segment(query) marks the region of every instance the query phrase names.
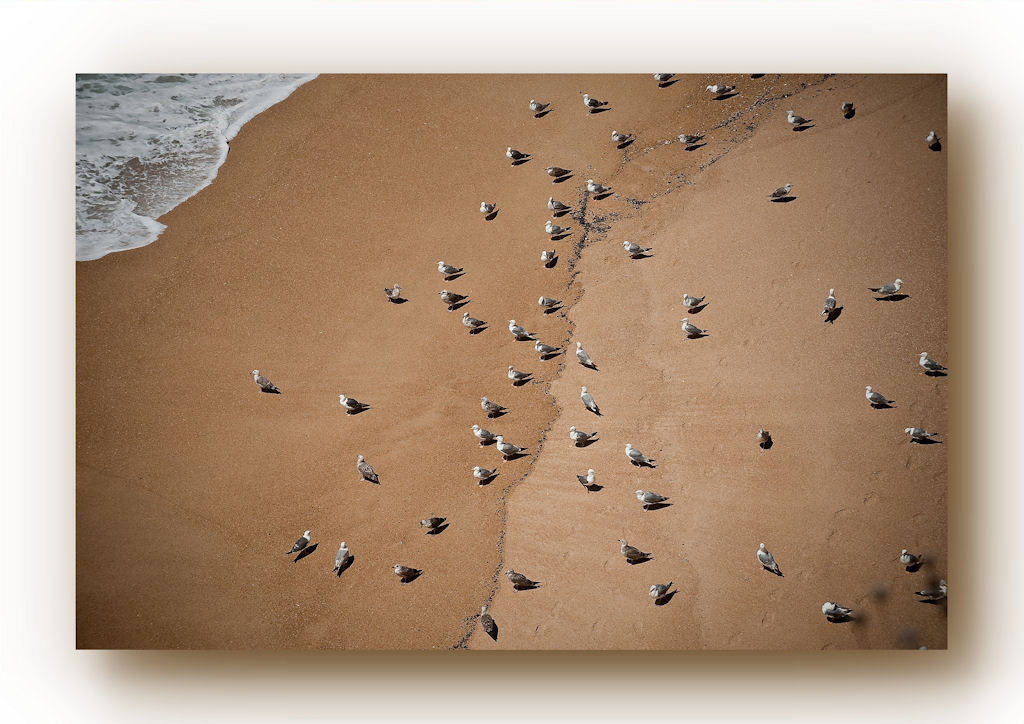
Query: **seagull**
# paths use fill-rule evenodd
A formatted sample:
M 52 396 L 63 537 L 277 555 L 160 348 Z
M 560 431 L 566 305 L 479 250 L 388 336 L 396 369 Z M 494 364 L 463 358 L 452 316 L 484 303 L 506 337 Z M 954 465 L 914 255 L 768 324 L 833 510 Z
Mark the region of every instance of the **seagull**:
M 583 349 L 581 343 L 577 341 L 576 344 L 576 354 L 577 358 L 582 365 L 593 368 L 597 367 L 586 350 Z
M 493 639 L 495 639 L 497 635 L 497 627 L 491 615 L 489 614 L 487 605 L 483 605 L 481 609 L 480 618 L 481 626 L 485 633 Z
M 254 370 L 250 373 L 253 375 L 254 380 L 260 387 L 262 392 L 280 394 L 279 389 L 268 379 L 260 374 L 259 370 Z
M 588 433 L 578 430 L 575 426 L 571 426 L 569 430 L 569 437 L 579 446 L 584 442 L 593 438 L 597 435 L 597 431 L 592 433 Z
M 480 441 L 481 447 L 484 443 L 496 440 L 496 436 L 489 431 L 480 427 L 479 425 L 474 424 L 472 427 L 473 433 Z
M 849 102 L 843 102 L 841 106 L 841 110 L 844 115 L 848 114 L 854 110 L 854 104 Z
M 879 405 L 894 403 L 894 400 L 887 399 L 884 395 L 874 391 L 871 386 L 866 386 L 866 398 L 872 406 Z
M 594 98 L 591 98 L 588 94 L 584 94 L 583 99 L 584 105 L 590 109 L 590 112 L 600 107 L 608 105 L 608 101 L 601 101 Z
M 821 315 L 827 317 L 836 309 L 836 299 L 834 295 L 834 288 L 830 288 L 829 295 L 825 301 Z
M 644 509 L 647 510 L 649 505 L 657 505 L 669 499 L 669 497 L 661 495 L 651 491 L 637 490 L 635 492 L 637 500 L 642 503 Z
M 556 257 L 556 250 L 552 249 L 553 250 L 546 250 L 542 251 L 541 256 L 541 260 L 546 264 L 552 262 Z
M 303 550 L 310 543 L 311 531 L 307 529 L 302 536 L 296 541 L 287 553 L 287 555 Z
M 892 295 L 899 292 L 903 283 L 903 280 L 897 278 L 893 283 L 881 285 L 880 287 L 874 288 L 869 288 L 870 291 L 878 293 L 882 295 Z
M 439 261 L 437 267 L 439 272 L 446 276 L 450 276 L 464 271 L 464 268 L 458 268 L 447 264 L 443 261 Z
M 758 560 L 762 565 L 766 569 L 781 576 L 782 575 L 778 565 L 773 556 L 766 548 L 764 543 L 760 543 L 759 548 L 756 554 Z
M 340 576 L 343 569 L 347 562 L 351 557 L 351 553 L 347 546 L 346 542 L 342 541 L 336 556 L 333 572 Z
M 530 154 L 521 152 L 512 148 L 513 147 L 507 147 L 506 156 L 514 162 L 530 157 Z
M 702 329 L 688 322 L 688 318 L 683 318 L 681 321 L 681 329 L 690 337 L 696 337 L 705 335 L 709 332 L 705 329 Z
M 698 306 L 703 302 L 706 297 L 705 296 L 697 297 L 691 296 L 684 292 L 683 295 L 683 301 L 684 305 L 691 309 Z
M 708 91 L 716 96 L 720 96 L 728 94 L 735 90 L 736 86 L 734 85 L 721 85 L 718 84 L 714 85 L 710 85 L 706 86 L 707 91 Z
M 540 586 L 541 584 L 528 578 L 524 575 L 515 571 L 510 568 L 504 573 L 512 584 L 515 590 L 519 590 L 522 588 L 535 588 Z
M 545 225 L 545 231 L 550 235 L 554 236 L 562 234 L 572 228 L 570 227 L 564 227 L 556 225 L 552 221 L 548 220 Z
M 559 201 L 553 199 L 553 197 L 549 197 L 547 205 L 548 209 L 552 211 L 557 212 L 569 211 L 572 208 Z
M 535 339 L 532 334 L 516 323 L 516 320 L 510 319 L 508 328 L 511 334 L 518 340 L 525 340 L 529 339 L 531 340 Z
M 548 166 L 545 170 L 548 175 L 557 178 L 564 176 L 573 172 L 570 170 L 555 166 Z
M 473 471 L 474 478 L 480 481 L 488 479 L 495 475 L 497 469 L 488 469 L 478 466 L 474 466 Z
M 651 467 L 657 467 L 652 464 L 656 461 L 645 456 L 641 451 L 634 449 L 630 443 L 627 443 L 625 447 L 625 453 L 630 460 L 632 462 L 637 465 L 647 465 Z
M 927 440 L 939 434 L 937 433 L 928 432 L 921 428 L 915 427 L 909 427 L 904 430 L 906 434 L 910 435 L 912 440 L 919 441 Z
M 947 585 L 945 580 L 940 580 L 937 588 L 931 589 L 926 589 L 915 592 L 915 595 L 921 596 L 925 600 L 937 601 L 946 598 L 947 594 Z
M 771 438 L 770 433 L 762 428 L 759 428 L 756 438 L 760 446 L 764 449 L 767 444 L 771 442 Z
M 673 584 L 671 580 L 668 584 L 654 584 L 650 586 L 649 596 L 657 601 L 665 597 Z
M 487 414 L 489 416 L 508 411 L 507 408 L 499 404 L 489 400 L 486 396 L 480 398 L 481 407 Z
M 393 569 L 394 573 L 400 577 L 405 584 L 406 579 L 417 577 L 423 573 L 422 569 L 418 569 L 398 564 L 394 564 Z
M 491 203 L 481 202 L 480 208 L 480 212 L 483 214 L 488 215 L 495 211 L 496 207 L 497 208 L 495 203 Z
M 550 298 L 542 296 L 538 298 L 538 304 L 543 307 L 549 310 L 562 304 L 562 301 L 554 298 Z
M 587 184 L 587 190 L 595 195 L 599 195 L 603 194 L 612 190 L 611 187 L 604 186 L 593 181 L 593 179 L 588 179 Z
M 919 566 L 923 563 L 923 556 L 919 556 L 909 553 L 907 549 L 902 549 L 899 561 L 902 565 L 908 568 Z
M 543 111 L 549 107 L 551 103 L 540 103 L 534 99 L 530 99 L 529 108 L 534 114 L 539 113 Z
M 345 408 L 347 412 L 357 412 L 365 409 L 369 409 L 370 405 L 362 403 L 355 399 L 347 397 L 343 394 L 339 394 L 339 398 L 340 404 Z
M 595 485 L 596 480 L 595 471 L 589 468 L 586 475 L 578 475 L 576 476 L 579 481 L 583 486 L 588 488 Z
M 427 528 L 429 532 L 437 529 L 448 519 L 445 517 L 432 516 L 425 519 L 420 520 L 421 527 Z
M 376 484 L 380 484 L 378 475 L 375 472 L 372 466 L 366 462 L 363 455 L 358 455 L 357 460 L 357 469 L 364 480 Z
M 446 289 L 439 292 L 439 295 L 442 301 L 449 306 L 448 311 L 452 311 L 453 306 L 469 298 L 468 296 L 450 292 Z
M 934 130 L 930 131 L 925 140 L 930 146 L 939 143 L 939 138 Z
M 841 606 L 834 602 L 827 602 L 822 605 L 822 612 L 830 623 L 836 619 L 840 619 L 852 613 L 852 609 Z
M 623 247 L 631 258 L 637 258 L 652 251 L 652 248 L 644 248 L 635 243 L 627 241 L 623 241 Z
M 660 83 L 665 82 L 673 77 L 676 74 L 670 73 L 654 73 L 653 76 L 656 81 Z
M 496 438 L 496 444 L 497 448 L 502 455 L 506 459 L 523 452 L 527 449 L 510 443 L 505 442 L 503 436 L 499 435 Z
M 790 193 L 793 188 L 793 184 L 788 183 L 776 189 L 770 194 L 770 199 L 779 199 L 787 197 Z
M 931 371 L 943 371 L 948 369 L 930 358 L 929 358 L 927 352 L 921 352 L 920 357 L 919 364 L 926 372 Z
M 621 133 L 613 129 L 611 136 L 612 141 L 617 144 L 621 144 L 626 142 L 633 138 L 633 133 Z
M 391 289 L 385 288 L 385 294 L 389 300 L 394 301 L 400 298 L 401 290 L 400 286 L 396 282 Z
M 588 410 L 600 416 L 601 414 L 599 408 L 591 394 L 587 392 L 587 387 L 582 385 L 580 397 L 583 404 Z
M 470 316 L 468 312 L 464 312 L 462 319 L 462 324 L 471 330 L 480 328 L 486 326 L 487 322 Z
M 653 559 L 653 555 L 643 552 L 636 548 L 627 544 L 625 540 L 619 539 L 618 541 L 621 545 L 620 549 L 622 554 L 628 562 L 636 562 L 646 560 Z
M 688 146 L 694 145 L 698 143 L 704 137 L 700 135 L 682 134 L 678 136 L 679 141 Z
M 508 377 L 515 382 L 525 381 L 532 376 L 532 373 L 525 372 L 516 370 L 510 365 L 508 368 Z
M 795 114 L 791 109 L 787 113 L 787 121 L 795 127 L 801 126 L 811 122 L 811 119 L 806 119 L 800 116 Z
M 556 347 L 545 344 L 537 340 L 534 345 L 535 351 L 539 353 L 542 358 L 551 356 L 563 349 L 562 347 Z

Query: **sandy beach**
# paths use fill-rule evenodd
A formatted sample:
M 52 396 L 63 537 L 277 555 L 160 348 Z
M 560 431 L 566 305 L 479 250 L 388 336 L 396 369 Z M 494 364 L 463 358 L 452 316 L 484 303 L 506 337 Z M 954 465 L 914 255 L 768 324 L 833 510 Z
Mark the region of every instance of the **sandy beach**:
M 215 182 L 159 220 L 169 227 L 153 245 L 77 264 L 77 644 L 79 648 L 370 649 L 698 649 L 946 648 L 946 607 L 918 602 L 912 593 L 947 577 L 947 405 L 956 366 L 947 356 L 946 152 L 928 149 L 927 132 L 947 133 L 944 76 L 679 75 L 662 87 L 649 76 L 320 76 L 242 127 Z M 545 361 L 506 330 L 510 318 L 567 354 Z M 476 423 L 528 449 L 510 462 L 471 435 Z M 544 231 L 549 195 L 574 208 L 559 220 L 572 234 L 552 242 Z M 855 609 L 852 622 L 829 625 L 820 610 L 830 600 Z M 633 495 L 638 488 L 669 496 L 670 507 L 645 512 Z M 619 553 L 619 538 L 654 554 L 650 562 L 629 566 Z M 502 574 L 509 567 L 543 583 L 537 590 L 515 592 Z M 627 441 L 657 460 L 657 468 L 634 469 L 622 452 Z M 917 363 L 922 350 L 952 369 L 949 377 L 926 377 Z M 938 432 L 941 444 L 913 445 L 902 430 L 914 425 Z M 907 574 L 897 560 L 902 547 L 928 556 L 920 571 Z M 774 553 L 784 576 L 764 571 L 754 557 L 760 541 Z M 354 553 L 354 563 L 338 578 L 330 571 L 342 539 Z M 900 277 L 902 299 L 878 300 L 868 289 Z M 467 306 L 450 313 L 437 296 L 442 287 L 471 297 Z M 679 591 L 660 606 L 646 594 L 651 584 L 672 581 Z M 496 641 L 482 633 L 476 617 L 485 603 L 500 627 Z M 896 400 L 892 409 L 872 409 L 864 398 L 865 384 Z M 568 438 L 569 426 L 600 433 L 596 443 L 577 449 Z M 284 553 L 307 528 L 313 551 L 298 561 Z M 355 465 L 360 453 L 376 468 L 381 485 L 361 481 Z M 506 405 L 510 413 L 488 420 L 478 405 L 481 395 Z M 830 324 L 818 314 L 831 287 L 842 310 Z M 283 391 L 262 395 L 248 372 L 256 367 Z M 508 365 L 534 373 L 533 382 L 515 388 L 505 375 Z M 390 569 L 396 562 L 425 570 L 404 586 Z M 448 529 L 425 536 L 419 519 L 447 515 Z M 348 416 L 337 402 L 341 392 L 372 406 Z M 581 367 L 572 353 L 578 340 L 594 358 L 597 370 Z M 739 93 L 714 101 L 706 84 L 735 84 Z M 587 114 L 582 93 L 611 101 L 606 111 Z M 459 322 L 463 311 L 489 323 L 474 336 Z M 709 335 L 688 340 L 679 325 L 686 315 Z M 687 315 L 682 293 L 706 295 L 705 307 Z M 499 468 L 488 486 L 473 480 L 473 465 Z M 589 492 L 575 478 L 593 467 L 602 489 Z M 653 248 L 648 258 L 629 259 L 622 240 Z M 464 276 L 445 282 L 437 260 L 466 268 Z M 791 182 L 793 201 L 773 204 L 767 194 Z M 785 121 L 790 108 L 813 122 L 798 133 Z M 588 177 L 614 189 L 605 199 L 585 192 Z M 585 410 L 578 396 L 586 384 L 603 415 Z M 557 185 L 543 171 L 550 164 L 574 170 Z M 530 97 L 553 104 L 541 119 L 526 109 Z M 560 311 L 543 314 L 539 295 L 565 300 Z M 406 303 L 389 304 L 382 290 L 398 282 Z M 504 157 L 508 145 L 533 155 L 519 166 Z M 635 142 L 617 149 L 611 130 L 635 133 Z M 691 150 L 676 139 L 681 132 L 705 135 Z M 771 450 L 757 447 L 758 426 L 772 432 Z M 487 222 L 479 202 L 497 202 L 498 215 Z M 554 247 L 559 261 L 546 269 L 539 254 Z

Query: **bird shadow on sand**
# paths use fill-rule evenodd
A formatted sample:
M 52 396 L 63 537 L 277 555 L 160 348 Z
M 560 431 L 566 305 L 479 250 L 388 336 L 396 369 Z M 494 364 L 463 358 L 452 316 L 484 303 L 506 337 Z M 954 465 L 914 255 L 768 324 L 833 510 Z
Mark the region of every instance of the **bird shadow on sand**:
M 558 241 L 566 238 L 572 235 L 573 232 L 566 232 L 568 233 L 563 233 L 556 235 L 551 236 L 550 239 L 552 241 Z
M 552 112 L 553 112 L 553 109 L 547 109 L 540 112 L 534 114 L 534 118 L 543 118 Z
M 646 511 L 654 511 L 669 507 L 670 507 L 674 504 L 666 502 L 660 502 L 662 503 L 647 504 L 642 507 Z
M 543 265 L 549 269 L 553 268 L 557 265 L 559 257 L 557 255 Z
M 919 445 L 924 445 L 943 444 L 942 441 L 937 440 L 930 438 L 923 439 L 919 439 L 911 438 L 911 443 Z
M 920 561 L 904 568 L 907 573 L 915 573 L 919 571 L 924 565 L 924 561 Z
M 570 173 L 564 175 L 553 179 L 552 184 L 560 184 L 565 182 L 573 178 L 574 174 L 570 172 Z
M 925 598 L 920 598 L 917 602 L 927 604 L 934 606 L 941 606 L 944 610 L 947 598 L 944 598 L 937 600 Z
M 539 582 L 532 582 L 529 584 L 513 584 L 513 591 L 525 591 L 534 590 L 540 588 L 541 586 Z
M 590 114 L 594 115 L 606 112 L 612 110 L 610 107 L 603 107 L 599 108 L 593 108 L 589 110 Z
M 444 277 L 445 281 L 452 281 L 461 277 L 465 275 L 465 271 L 461 271 Z
M 339 568 L 332 571 L 339 577 L 347 570 L 351 567 L 354 561 L 355 556 L 349 555 Z
M 871 403 L 871 407 L 874 409 L 893 409 L 895 406 L 891 404 L 887 403 Z
M 484 217 L 486 221 L 491 221 L 495 219 L 499 213 L 500 209 L 495 209 L 495 210 L 486 216 Z
M 584 448 L 588 447 L 601 439 L 596 437 L 595 438 L 591 438 L 584 441 L 574 443 L 576 448 Z
M 488 477 L 478 480 L 478 486 L 485 486 L 490 484 L 500 473 L 495 473 Z
M 630 463 L 636 467 L 641 467 L 656 468 L 657 466 L 653 464 L 637 461 L 630 459 Z
M 654 255 L 651 253 L 640 253 L 642 254 L 630 255 L 630 259 L 639 260 L 651 258 Z
M 596 201 L 597 200 L 602 200 L 607 198 L 613 195 L 614 191 L 610 190 L 593 196 L 592 199 Z
M 566 209 L 558 211 L 553 211 L 551 215 L 555 218 L 559 218 L 568 214 L 573 210 L 571 209 Z
M 314 543 L 301 550 L 298 554 L 293 560 L 293 563 L 296 563 L 300 560 L 313 553 L 317 548 L 319 544 L 318 543 Z
M 654 604 L 657 606 L 663 606 L 670 602 L 675 595 L 679 592 L 678 589 L 669 592 L 659 598 L 655 599 Z
M 771 199 L 769 200 L 773 203 L 789 203 L 797 199 L 798 197 L 790 195 Z
M 545 308 L 543 313 L 546 315 L 552 314 L 561 309 L 563 305 L 560 304 L 553 307 Z
M 352 416 L 361 414 L 371 409 L 369 406 L 354 410 L 346 410 L 346 416 Z
M 520 452 L 512 455 L 507 456 L 503 456 L 503 461 L 513 461 L 528 456 L 528 454 L 524 452 Z
M 686 145 L 684 148 L 685 151 L 690 152 L 697 150 L 707 145 L 707 142 L 697 142 L 697 143 Z
M 757 79 L 761 78 L 765 76 L 765 74 L 750 74 L 749 78 L 753 79 Z
M 658 85 L 659 88 L 666 88 L 678 82 L 681 79 L 670 79 L 670 80 L 659 82 Z
M 619 144 L 615 147 L 619 150 L 625 149 L 634 143 L 636 139 L 635 138 L 631 138 Z
M 935 152 L 940 152 L 942 149 L 942 145 L 941 141 L 937 141 L 930 145 L 929 144 L 929 149 Z
M 770 450 L 774 444 L 774 440 L 769 436 L 768 440 L 761 443 L 759 443 L 759 447 L 763 450 Z
M 701 339 L 710 335 L 708 332 L 702 332 L 698 334 L 686 334 L 687 339 Z
M 856 114 L 856 110 L 855 108 L 843 114 L 845 119 L 849 120 L 853 118 Z
M 488 440 L 485 440 L 478 443 L 479 446 L 482 447 L 488 446 L 497 444 L 496 443 L 496 439 L 492 439 Z
M 476 335 L 488 329 L 488 325 L 483 325 L 485 326 L 476 327 L 468 331 L 470 335 Z
M 925 372 L 925 375 L 929 377 L 944 377 L 948 376 L 948 372 L 937 370 L 930 370 Z
M 525 378 L 521 380 L 516 380 L 512 382 L 514 387 L 520 387 L 532 381 L 532 376 Z
M 400 580 L 403 585 L 412 582 L 416 580 L 423 575 L 423 571 L 418 571 L 406 576 L 401 578 Z
M 720 101 L 730 99 L 741 94 L 738 92 L 732 92 L 716 96 L 712 100 L 716 101 Z
M 261 393 L 272 394 L 281 394 L 280 390 L 276 389 L 262 389 L 262 387 L 260 391 Z
M 393 304 L 398 304 L 398 305 L 406 303 L 409 299 L 402 297 L 397 297 L 395 298 L 389 298 L 389 301 Z
M 797 126 L 792 129 L 795 132 L 803 132 L 810 129 L 815 127 L 814 123 L 809 122 L 809 123 L 803 125 Z
M 588 484 L 584 482 L 581 484 L 590 492 L 597 492 L 603 489 L 602 485 L 596 483 L 592 484 Z
M 835 616 L 827 619 L 828 623 L 839 624 L 852 622 L 856 620 L 852 615 L 847 614 L 840 616 Z
M 561 350 L 539 356 L 542 361 L 547 361 L 555 358 L 560 356 L 564 354 L 564 350 Z
M 767 567 L 768 566 L 763 566 L 763 569 L 768 572 L 778 576 L 779 577 L 784 577 L 781 571 L 777 571 Z
M 470 303 L 471 300 L 467 299 L 462 301 L 461 301 L 451 305 L 446 310 L 450 312 L 460 309 Z
M 651 555 L 647 555 L 646 557 L 640 558 L 634 560 L 626 559 L 626 563 L 631 566 L 640 565 L 654 559 Z
M 488 636 L 494 641 L 498 641 L 497 640 L 499 633 L 499 628 L 497 623 L 492 620 L 493 624 L 493 629 L 490 631 L 484 630 L 484 633 Z
M 511 166 L 517 166 L 522 165 L 531 161 L 533 156 L 528 157 L 519 159 L 512 162 Z
M 488 413 L 486 416 L 490 419 L 496 419 L 508 414 L 509 411 L 507 410 L 503 410 L 496 412 Z
M 707 307 L 709 303 L 703 303 L 698 305 L 687 310 L 688 314 L 697 314 Z
M 833 324 L 841 315 L 844 308 L 843 306 L 838 306 L 829 312 L 826 317 L 825 322 L 829 324 Z
M 581 365 L 589 369 L 596 371 L 600 371 L 596 364 L 591 363 L 587 364 L 581 363 Z
M 873 297 L 877 301 L 881 301 L 896 302 L 901 301 L 911 296 L 907 294 L 891 294 L 893 295 L 888 295 Z
M 426 535 L 434 536 L 438 535 L 448 528 L 450 524 L 447 521 L 436 528 L 431 529 L 426 532 Z

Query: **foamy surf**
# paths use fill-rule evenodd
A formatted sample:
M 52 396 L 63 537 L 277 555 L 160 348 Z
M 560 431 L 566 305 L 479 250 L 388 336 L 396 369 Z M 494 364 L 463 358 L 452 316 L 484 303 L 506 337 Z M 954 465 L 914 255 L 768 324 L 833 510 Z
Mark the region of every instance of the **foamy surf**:
M 76 82 L 76 260 L 94 260 L 112 252 L 140 247 L 155 241 L 166 226 L 155 220 L 212 182 L 228 153 L 228 143 L 248 120 L 290 95 L 297 87 L 314 78 L 315 74 L 106 74 L 77 76 Z

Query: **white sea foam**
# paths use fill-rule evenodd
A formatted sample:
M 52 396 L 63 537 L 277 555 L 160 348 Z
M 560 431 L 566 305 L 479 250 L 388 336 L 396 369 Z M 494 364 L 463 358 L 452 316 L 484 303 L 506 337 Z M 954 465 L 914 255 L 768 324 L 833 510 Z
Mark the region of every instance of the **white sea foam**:
M 228 142 L 249 119 L 287 97 L 300 85 L 316 77 L 310 74 L 247 74 L 107 75 L 78 75 L 76 82 L 76 260 L 93 260 L 112 252 L 139 247 L 153 242 L 166 227 L 156 219 L 210 183 L 227 156 Z

